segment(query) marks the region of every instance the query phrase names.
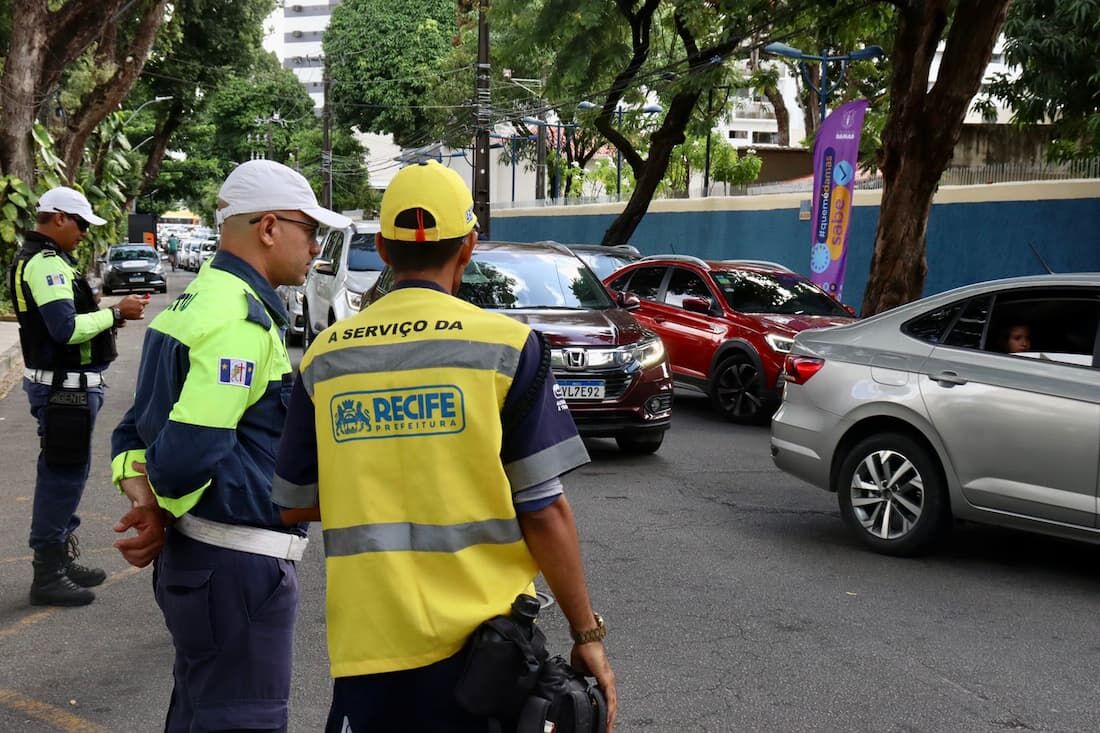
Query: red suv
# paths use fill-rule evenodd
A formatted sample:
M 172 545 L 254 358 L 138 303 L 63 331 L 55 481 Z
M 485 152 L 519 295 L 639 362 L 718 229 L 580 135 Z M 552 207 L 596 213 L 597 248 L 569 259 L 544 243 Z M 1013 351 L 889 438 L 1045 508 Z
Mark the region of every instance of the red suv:
M 637 299 L 622 298 L 614 302 L 594 273 L 566 247 L 550 242 L 528 244 L 485 241 L 478 243 L 456 295 L 482 308 L 497 310 L 543 333 L 552 347 L 551 367 L 582 437 L 614 437 L 622 451 L 633 453 L 653 453 L 660 447 L 671 420 L 673 381 L 668 359 L 660 337 L 640 325 L 627 309 L 638 307 Z M 387 266 L 363 300 L 363 308 L 392 289 L 392 274 Z
M 623 296 L 636 295 L 642 305 L 633 313 L 640 322 L 661 336 L 667 348 L 676 384 L 708 393 L 715 407 L 730 421 L 750 424 L 768 419 L 779 403 L 778 375 L 798 331 L 852 322 L 854 313 L 807 279 L 778 264 L 753 260 L 707 261 L 686 255 L 649 256 L 610 275 L 605 282 L 611 290 Z

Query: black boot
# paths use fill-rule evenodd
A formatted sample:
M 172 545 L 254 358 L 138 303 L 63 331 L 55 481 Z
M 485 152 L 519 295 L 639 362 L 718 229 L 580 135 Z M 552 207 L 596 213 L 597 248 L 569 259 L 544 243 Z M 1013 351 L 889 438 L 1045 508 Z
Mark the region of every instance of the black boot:
M 97 568 L 89 568 L 76 563 L 75 560 L 79 557 L 78 540 L 75 535 L 70 535 L 66 543 L 68 562 L 65 573 L 72 582 L 84 588 L 89 588 L 97 586 L 104 582 L 106 578 L 106 574 L 104 570 Z
M 39 548 L 34 550 L 34 579 L 30 592 L 30 605 L 71 606 L 80 606 L 90 604 L 95 598 L 95 594 L 91 591 L 76 585 L 65 573 L 69 558 L 67 545 L 59 543 Z

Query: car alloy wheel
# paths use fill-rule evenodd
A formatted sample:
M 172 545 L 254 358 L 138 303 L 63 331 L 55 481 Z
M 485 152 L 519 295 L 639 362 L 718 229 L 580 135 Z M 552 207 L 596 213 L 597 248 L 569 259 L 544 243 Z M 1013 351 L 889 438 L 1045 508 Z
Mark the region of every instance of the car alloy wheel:
M 838 502 L 843 518 L 866 545 L 879 552 L 895 555 L 911 555 L 926 547 L 938 532 L 949 524 L 944 519 L 949 512 L 944 483 L 935 460 L 928 450 L 908 436 L 894 433 L 886 433 L 862 440 L 846 456 L 837 477 Z
M 748 424 L 759 422 L 762 418 L 770 414 L 763 395 L 763 377 L 748 355 L 738 354 L 721 361 L 716 371 L 712 388 L 712 401 L 725 418 L 734 422 Z

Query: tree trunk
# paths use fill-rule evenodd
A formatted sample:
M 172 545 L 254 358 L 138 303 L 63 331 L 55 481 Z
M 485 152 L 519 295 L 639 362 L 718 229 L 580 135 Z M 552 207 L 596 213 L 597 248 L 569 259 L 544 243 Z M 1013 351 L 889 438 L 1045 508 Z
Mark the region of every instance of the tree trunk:
M 971 102 L 977 92 L 1011 0 L 979 0 L 958 4 L 945 44 L 936 83 L 928 90 L 929 71 L 950 14 L 950 0 L 925 0 L 899 8 L 893 56 L 895 68 L 890 92 L 891 107 L 883 135 L 882 165 L 884 186 L 870 273 L 862 307 L 862 316 L 870 316 L 920 297 L 927 271 L 925 234 L 935 188 L 949 161 Z
M 644 162 L 637 155 L 638 163 L 633 166 L 636 179 L 636 186 L 622 212 L 607 229 L 601 241 L 602 245 L 627 244 L 645 215 L 654 194 L 667 170 L 673 149 L 685 140 L 685 129 L 700 97 L 699 92 L 682 92 L 674 97 L 661 127 L 651 137 L 651 146 L 648 158 Z
M 84 102 L 77 112 L 70 117 L 66 133 L 59 142 L 59 151 L 65 161 L 67 174 L 70 181 L 75 180 L 84 151 L 85 144 L 98 125 L 113 111 L 132 89 L 146 62 L 164 17 L 167 0 L 149 0 L 143 12 L 140 23 L 131 41 L 116 49 L 114 61 L 116 70 L 109 79 L 99 84 L 85 96 Z
M 158 123 L 147 159 L 144 167 L 140 184 L 137 194 L 128 198 L 125 208 L 130 209 L 137 198 L 148 194 L 159 175 L 164 157 L 170 140 L 182 123 L 184 118 L 183 104 L 181 100 L 172 101 L 167 117 Z
M 48 42 L 46 5 L 38 0 L 18 0 L 12 6 L 12 27 L 17 30 L 11 34 L 9 53 L 5 60 L 0 88 L 0 167 L 6 175 L 15 175 L 32 186 L 34 181 L 34 143 L 31 135 L 38 106 L 36 102 L 37 82 Z
M 790 114 L 781 93 L 777 87 L 768 85 L 763 89 L 763 93 L 772 106 L 775 113 L 775 118 L 777 126 L 777 145 L 785 147 L 790 147 Z

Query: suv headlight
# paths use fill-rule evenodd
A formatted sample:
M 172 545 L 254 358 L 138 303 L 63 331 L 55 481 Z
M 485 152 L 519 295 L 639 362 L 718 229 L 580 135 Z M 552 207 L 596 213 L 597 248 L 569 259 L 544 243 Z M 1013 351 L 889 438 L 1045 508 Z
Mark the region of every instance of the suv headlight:
M 348 307 L 352 310 L 357 312 L 361 309 L 362 299 L 362 293 L 358 293 L 350 290 L 345 290 L 345 297 Z
M 647 368 L 659 363 L 665 358 L 665 350 L 662 340 L 656 336 L 652 338 L 624 348 L 623 352 L 627 362 L 632 361 L 639 363 L 642 368 Z
M 765 339 L 769 346 L 776 352 L 785 354 L 790 352 L 794 342 L 793 338 L 775 333 L 769 333 L 765 335 Z
M 294 300 L 296 304 L 301 305 L 304 299 L 304 294 L 302 290 L 294 290 Z

